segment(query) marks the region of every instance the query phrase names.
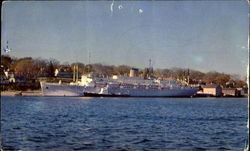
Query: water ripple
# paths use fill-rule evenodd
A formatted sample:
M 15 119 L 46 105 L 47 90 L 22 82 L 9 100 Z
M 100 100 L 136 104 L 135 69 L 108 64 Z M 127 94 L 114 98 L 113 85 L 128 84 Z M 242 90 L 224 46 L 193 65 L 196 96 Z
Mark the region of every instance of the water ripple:
M 216 99 L 162 98 L 72 98 L 54 97 L 50 98 L 42 97 L 2 97 L 2 137 L 4 150 L 72 150 L 117 151 L 144 150 L 153 151 L 158 150 L 191 151 L 211 151 L 230 150 L 239 151 L 243 149 L 247 135 L 246 123 L 247 119 L 247 99 L 236 98 L 229 99 L 220 98 Z

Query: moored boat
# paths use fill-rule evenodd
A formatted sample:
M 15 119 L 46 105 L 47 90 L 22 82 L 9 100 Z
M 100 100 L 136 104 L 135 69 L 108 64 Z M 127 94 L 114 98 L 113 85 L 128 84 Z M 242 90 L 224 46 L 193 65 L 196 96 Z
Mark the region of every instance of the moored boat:
M 99 89 L 99 92 L 84 92 L 84 96 L 90 96 L 111 97 L 116 97 L 114 96 L 123 97 L 190 97 L 194 95 L 199 89 L 199 88 L 181 85 L 175 81 L 170 81 L 148 80 L 144 80 L 146 79 L 135 77 L 137 78 L 129 77 L 121 77 L 119 80 L 119 78 L 112 82 L 108 83 L 107 84 L 106 86 Z
M 98 77 L 93 74 L 87 75 L 83 75 L 80 81 L 76 81 L 69 84 L 55 83 L 51 83 L 41 82 L 41 87 L 43 96 L 90 96 L 94 97 L 98 96 L 105 97 L 190 97 L 194 95 L 199 89 L 199 88 L 188 86 L 174 80 L 161 80 L 154 78 L 146 78 L 135 76 L 132 73 L 131 76 L 116 76 L 116 75 L 111 78 L 102 78 Z

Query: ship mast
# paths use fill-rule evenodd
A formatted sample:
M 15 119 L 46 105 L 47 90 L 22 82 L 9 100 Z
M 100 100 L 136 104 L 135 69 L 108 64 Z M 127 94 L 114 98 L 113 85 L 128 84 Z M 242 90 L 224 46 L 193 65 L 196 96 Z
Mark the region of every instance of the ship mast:
M 152 61 L 153 60 L 149 59 L 149 68 L 153 67 L 152 66 Z
M 76 82 L 78 82 L 78 65 L 77 63 L 76 70 Z
M 88 74 L 90 71 L 90 61 L 91 55 L 89 49 L 88 51 Z
M 149 68 L 148 72 L 148 76 L 149 78 L 152 74 L 153 72 L 152 61 L 150 57 L 149 62 L 149 66 L 148 70 Z
M 73 82 L 75 82 L 75 69 L 76 69 L 74 64 L 73 71 Z

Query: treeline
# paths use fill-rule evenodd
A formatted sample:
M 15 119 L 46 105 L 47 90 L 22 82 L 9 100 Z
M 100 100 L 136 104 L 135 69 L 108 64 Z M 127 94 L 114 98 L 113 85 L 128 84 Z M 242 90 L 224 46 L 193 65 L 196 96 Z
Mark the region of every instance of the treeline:
M 9 56 L 5 55 L 1 55 L 1 71 L 13 71 L 17 77 L 24 77 L 26 80 L 37 79 L 39 76 L 46 75 L 49 77 L 54 77 L 55 71 L 55 69 L 64 70 L 68 72 L 73 73 L 74 69 L 74 66 L 78 65 L 78 72 L 83 74 L 87 74 L 91 72 L 93 72 L 99 75 L 103 75 L 105 77 L 109 77 L 115 74 L 120 75 L 128 75 L 131 67 L 123 65 L 119 66 L 111 66 L 99 64 L 89 64 L 85 65 L 85 64 L 79 62 L 71 63 L 72 64 L 64 63 L 62 64 L 58 61 L 54 59 L 45 59 L 37 58 L 35 59 L 30 57 L 20 58 L 13 58 Z
M 56 66 L 59 65 L 59 62 L 55 60 L 51 59 L 52 60 L 47 60 L 39 58 L 38 59 L 34 59 L 30 57 L 21 58 L 17 59 L 18 58 L 12 58 L 9 56 L 2 55 L 1 58 L 1 70 L 7 71 L 14 72 L 14 73 L 16 77 L 22 77 L 26 80 L 30 80 L 35 79 L 40 75 L 44 73 L 51 73 L 51 76 L 54 71 L 54 67 L 58 67 Z
M 158 77 L 164 77 L 162 78 L 168 77 L 172 77 L 175 79 L 184 80 L 182 81 L 187 81 L 187 76 L 189 76 L 190 82 L 191 83 L 197 83 L 197 82 L 201 84 L 218 84 L 223 86 L 224 87 L 247 87 L 246 78 L 245 80 L 241 80 L 237 78 L 232 75 L 221 73 L 214 71 L 209 72 L 205 73 L 199 71 L 187 69 L 174 68 L 172 69 L 158 69 L 154 71 L 154 75 L 155 75 Z
M 78 65 L 78 72 L 83 74 L 87 74 L 93 72 L 104 77 L 109 77 L 113 75 L 124 75 L 128 76 L 131 68 L 132 67 L 124 65 L 119 66 L 96 64 L 84 64 L 80 62 L 70 63 L 72 64 L 66 63 L 61 63 L 54 59 L 47 59 L 37 58 L 35 59 L 30 57 L 20 58 L 15 58 L 5 55 L 1 55 L 1 72 L 8 70 L 13 71 L 17 77 L 22 77 L 26 80 L 32 80 L 36 79 L 40 76 L 45 75 L 48 77 L 54 77 L 55 69 L 63 69 L 71 73 L 75 70 L 74 66 Z M 155 69 L 151 74 L 151 76 L 156 77 L 162 79 L 170 79 L 186 81 L 189 79 L 190 83 L 210 84 L 212 83 L 221 85 L 225 87 L 247 87 L 246 80 L 241 80 L 236 78 L 231 75 L 223 73 L 215 72 L 211 72 L 205 73 L 191 69 L 173 68 L 171 69 Z M 145 69 L 139 69 L 139 76 L 145 76 Z

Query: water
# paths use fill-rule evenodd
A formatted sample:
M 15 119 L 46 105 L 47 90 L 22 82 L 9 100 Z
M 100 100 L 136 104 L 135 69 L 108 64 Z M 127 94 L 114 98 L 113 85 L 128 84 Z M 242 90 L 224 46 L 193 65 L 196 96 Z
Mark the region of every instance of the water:
M 225 150 L 242 151 L 245 145 L 247 134 L 247 98 L 108 98 L 46 97 L 2 97 L 2 146 L 4 150 L 22 150 L 26 151 L 43 150 L 101 150 L 105 151 L 128 150 L 178 150 L 182 151 Z

